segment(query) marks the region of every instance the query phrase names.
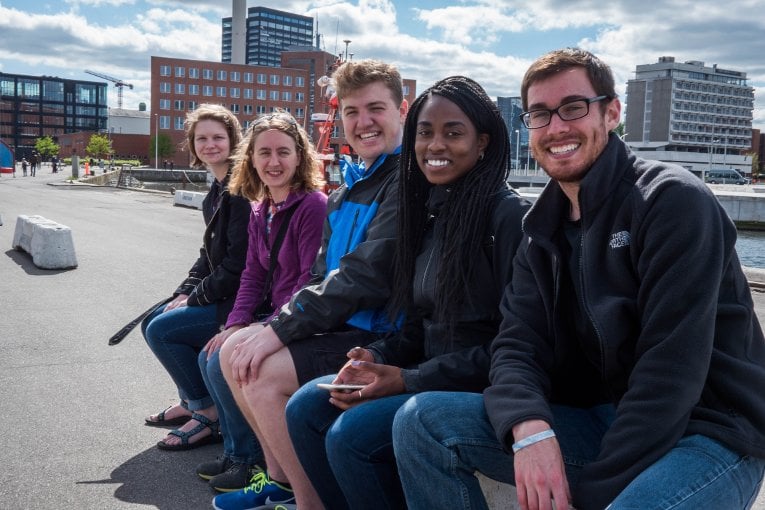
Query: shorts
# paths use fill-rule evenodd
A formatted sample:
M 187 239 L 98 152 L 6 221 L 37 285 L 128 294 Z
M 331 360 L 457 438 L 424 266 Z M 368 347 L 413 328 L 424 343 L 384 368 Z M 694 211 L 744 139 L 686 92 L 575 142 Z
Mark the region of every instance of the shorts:
M 315 335 L 290 343 L 287 347 L 292 358 L 300 386 L 318 377 L 337 373 L 348 360 L 347 354 L 350 349 L 357 346 L 363 347 L 388 335 L 387 333 L 375 333 L 347 326 L 344 328 L 336 331 Z

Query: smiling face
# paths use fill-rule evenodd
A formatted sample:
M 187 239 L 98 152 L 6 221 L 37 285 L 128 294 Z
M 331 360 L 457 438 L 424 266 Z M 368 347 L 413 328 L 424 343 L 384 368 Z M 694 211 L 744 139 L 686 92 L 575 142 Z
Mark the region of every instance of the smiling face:
M 432 95 L 424 103 L 418 115 L 414 148 L 418 165 L 428 181 L 433 184 L 448 184 L 453 183 L 470 171 L 476 164 L 480 155 L 485 149 L 488 143 L 488 135 L 477 133 L 476 128 L 467 116 L 454 102 L 439 95 Z
M 401 144 L 403 125 L 406 114 L 407 107 L 405 102 L 400 105 L 396 105 L 391 92 L 383 82 L 373 82 L 343 97 L 341 101 L 341 113 L 346 139 L 351 146 L 359 155 L 368 168 L 382 154 L 390 154 Z
M 618 98 L 590 104 L 588 115 L 572 121 L 563 121 L 557 114 L 553 114 L 549 126 L 530 130 L 530 147 L 535 158 L 551 178 L 559 182 L 574 183 L 581 181 L 605 147 L 608 141 L 608 133 L 618 125 L 621 107 Z M 576 67 L 562 72 L 551 77 L 531 84 L 528 90 L 528 110 L 541 108 L 553 109 L 572 100 L 596 97 L 597 95 L 583 68 Z
M 275 202 L 280 202 L 286 199 L 300 161 L 295 142 L 292 137 L 280 130 L 270 129 L 259 134 L 255 140 L 253 146 L 251 161 L 257 172 L 260 179 L 267 187 Z
M 231 149 L 229 136 L 226 127 L 223 123 L 213 120 L 206 119 L 198 121 L 194 130 L 194 149 L 197 156 L 208 168 L 213 169 L 222 167 L 227 169 Z

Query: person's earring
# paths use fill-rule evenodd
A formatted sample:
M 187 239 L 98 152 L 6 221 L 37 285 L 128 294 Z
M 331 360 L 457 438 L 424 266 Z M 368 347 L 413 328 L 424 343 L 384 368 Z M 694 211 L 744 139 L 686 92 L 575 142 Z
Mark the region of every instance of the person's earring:
M 479 152 L 478 160 L 481 161 L 484 159 L 484 152 L 482 151 Z

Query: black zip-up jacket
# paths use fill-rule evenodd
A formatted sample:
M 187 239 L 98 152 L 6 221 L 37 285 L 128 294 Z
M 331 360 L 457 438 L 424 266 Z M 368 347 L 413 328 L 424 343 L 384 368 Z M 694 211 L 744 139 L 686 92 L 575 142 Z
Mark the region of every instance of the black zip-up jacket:
M 246 255 L 248 243 L 248 224 L 251 211 L 249 201 L 241 196 L 232 196 L 228 190 L 229 175 L 222 184 L 215 180 L 203 202 L 203 215 L 206 226 L 199 257 L 190 270 L 188 276 L 175 291 L 175 295 L 185 294 L 189 296 L 187 302 L 188 306 L 207 305 L 213 303 L 217 304 L 217 319 L 221 325 L 225 324 L 227 317 L 233 306 L 240 281 L 240 277 L 246 263 Z
M 635 157 L 615 135 L 611 135 L 607 146 L 583 179 L 579 195 L 582 234 L 580 268 L 577 275 L 583 306 L 595 338 L 573 339 L 558 311 L 574 309 L 561 303 L 559 284 L 562 264 L 559 240 L 562 221 L 568 217 L 570 204 L 556 182 L 550 182 L 524 220 L 525 239 L 515 260 L 512 283 L 503 300 L 503 324 L 492 346 L 491 387 L 484 392 L 487 411 L 500 441 L 510 451 L 513 425 L 531 419 L 543 419 L 554 425 L 550 403 L 576 406 L 589 395 L 609 395 L 616 408 L 616 419 L 602 440 L 600 456 L 585 468 L 573 492 L 574 504 L 580 510 L 603 509 L 640 473 L 666 453 L 684 436 L 701 433 L 740 453 L 765 458 L 765 341 L 754 310 L 750 291 L 735 251 L 736 228 L 712 193 L 698 178 L 680 167 Z M 575 349 L 594 363 L 572 362 Z M 600 378 L 594 384 L 588 364 Z
M 371 175 L 355 183 L 350 189 L 344 184 L 329 196 L 327 207 L 327 218 L 324 222 L 321 246 L 311 270 L 311 280 L 284 305 L 277 316 L 269 323 L 281 341 L 286 345 L 309 336 L 334 330 L 353 318 L 358 318 L 359 322 L 350 325 L 375 332 L 377 327 L 391 327 L 384 309 L 390 295 L 390 281 L 393 268 L 392 257 L 396 228 L 398 199 L 397 174 L 399 154 L 389 154 Z M 340 261 L 328 264 L 328 257 Z
M 455 319 L 454 334 L 451 343 L 447 338 L 447 325 L 433 320 L 436 280 L 442 246 L 438 233 L 445 226 L 438 219 L 438 212 L 446 199 L 447 187 L 437 186 L 432 189 L 428 205 L 434 218 L 424 236 L 422 249 L 416 260 L 413 290 L 413 308 L 407 312 L 407 320 L 400 334 L 377 341 L 369 346 L 378 362 L 400 367 L 410 367 L 401 372 L 408 392 L 439 390 L 481 392 L 489 383 L 488 375 L 490 360 L 489 347 L 498 330 L 501 319 L 499 305 L 505 286 L 510 281 L 513 257 L 522 238 L 521 221 L 530 204 L 508 188 L 496 194 L 493 216 L 479 259 L 475 264 L 471 287 Z

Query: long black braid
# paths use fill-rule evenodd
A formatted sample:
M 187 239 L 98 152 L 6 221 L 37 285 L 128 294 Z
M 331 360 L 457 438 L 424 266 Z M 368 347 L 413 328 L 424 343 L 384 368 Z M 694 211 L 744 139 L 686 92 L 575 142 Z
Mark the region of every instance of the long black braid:
M 411 303 L 416 258 L 420 251 L 428 217 L 426 204 L 432 184 L 427 181 L 418 166 L 414 149 L 418 118 L 423 105 L 433 95 L 439 95 L 453 102 L 467 115 L 479 134 L 489 134 L 489 141 L 483 156 L 467 174 L 452 185 L 449 195 L 438 216 L 446 227 L 441 230 L 442 249 L 436 288 L 434 320 L 447 322 L 451 334 L 454 324 L 455 313 L 468 294 L 474 264 L 483 248 L 494 208 L 494 195 L 505 186 L 507 176 L 508 132 L 498 109 L 480 85 L 471 79 L 461 76 L 453 76 L 439 81 L 423 93 L 413 102 L 405 122 L 399 177 L 398 235 L 395 258 L 395 271 L 390 308 L 393 313 L 403 310 Z

